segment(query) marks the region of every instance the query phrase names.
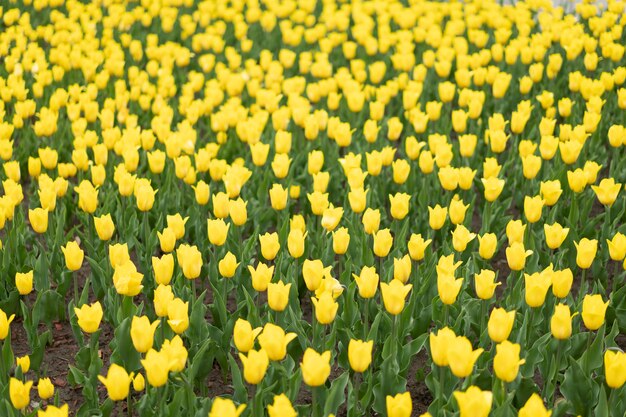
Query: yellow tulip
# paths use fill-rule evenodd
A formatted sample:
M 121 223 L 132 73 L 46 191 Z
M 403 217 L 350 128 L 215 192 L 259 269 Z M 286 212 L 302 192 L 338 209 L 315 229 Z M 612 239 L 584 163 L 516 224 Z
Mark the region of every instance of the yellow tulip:
M 103 310 L 100 302 L 96 301 L 96 302 L 90 305 L 85 304 L 79 308 L 75 307 L 74 309 L 78 322 L 78 324 L 83 331 L 87 333 L 95 333 L 98 329 L 103 316 Z
M 373 341 L 366 341 L 351 339 L 348 346 L 348 357 L 351 369 L 356 372 L 362 373 L 365 372 L 370 365 L 372 360 Z
M 9 394 L 11 402 L 14 408 L 18 410 L 24 409 L 29 405 L 30 401 L 30 391 L 34 382 L 32 381 L 23 382 L 17 379 L 12 377 L 9 382 Z
M 600 294 L 591 295 L 586 293 L 583 300 L 582 311 L 582 317 L 585 327 L 590 330 L 594 331 L 599 329 L 604 323 L 606 310 L 610 301 L 604 302 Z
M 16 273 L 15 278 L 15 283 L 17 288 L 20 295 L 27 295 L 31 293 L 33 289 L 33 281 L 34 273 L 31 269 L 31 271 L 24 273 Z
M 107 378 L 98 374 L 98 378 L 103 385 L 107 388 L 109 398 L 113 401 L 119 401 L 126 400 L 128 396 L 132 375 L 129 375 L 124 368 L 116 364 L 111 364 L 108 370 Z
M 519 358 L 521 347 L 519 344 L 509 342 L 506 340 L 496 346 L 496 353 L 493 366 L 497 377 L 504 382 L 511 382 L 515 380 L 519 372 L 519 366 L 525 363 L 525 360 Z
M 459 406 L 460 412 L 460 417 L 486 417 L 489 415 L 491 408 L 493 396 L 490 391 L 483 391 L 479 388 L 475 386 L 470 386 L 465 392 L 455 391 L 453 395 Z
M 259 351 L 251 350 L 247 351 L 247 356 L 242 353 L 238 353 L 244 369 L 244 378 L 247 383 L 254 385 L 259 384 L 263 379 L 269 365 L 269 359 L 265 350 L 261 349 Z
M 577 251 L 576 262 L 578 266 L 582 269 L 589 269 L 594 261 L 597 251 L 598 240 L 594 239 L 590 239 L 584 238 L 578 242 L 574 242 Z
M 400 314 L 404 308 L 406 297 L 411 290 L 412 286 L 411 284 L 404 285 L 403 283 L 395 279 L 394 279 L 388 284 L 384 282 L 380 284 L 384 305 L 386 310 L 389 314 L 396 315 Z
M 626 382 L 626 353 L 614 350 L 607 350 L 604 355 L 604 364 L 606 384 L 613 389 L 620 389 Z
M 331 353 L 330 351 L 326 351 L 320 354 L 308 347 L 305 352 L 301 363 L 302 377 L 304 383 L 311 387 L 317 387 L 324 384 L 330 374 L 331 369 L 330 365 Z
M 475 362 L 484 350 L 481 348 L 473 350 L 471 343 L 465 336 L 457 336 L 453 343 L 448 348 L 447 357 L 451 371 L 457 378 L 464 378 L 469 376 L 472 372 Z
M 267 292 L 268 304 L 270 308 L 274 311 L 284 311 L 288 304 L 289 300 L 289 296 L 291 285 L 291 283 L 285 284 L 281 281 L 276 282 L 278 283 L 269 283 L 267 287 Z
M 519 409 L 518 417 L 551 417 L 552 412 L 547 410 L 545 406 L 541 397 L 537 393 L 533 393 L 528 399 L 523 407 Z
M 405 392 L 392 396 L 390 395 L 386 396 L 386 409 L 388 417 L 411 417 L 413 409 L 411 396 L 409 392 Z
M 433 362 L 438 366 L 443 367 L 449 365 L 448 353 L 448 349 L 451 344 L 455 342 L 456 336 L 453 330 L 445 326 L 443 329 L 438 330 L 437 334 L 431 332 L 429 336 L 430 349 Z

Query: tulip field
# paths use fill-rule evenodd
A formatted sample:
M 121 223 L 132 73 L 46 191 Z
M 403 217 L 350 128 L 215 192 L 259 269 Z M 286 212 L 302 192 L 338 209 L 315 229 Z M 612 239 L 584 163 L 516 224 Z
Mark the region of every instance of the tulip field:
M 0 7 L 0 417 L 295 417 L 428 417 L 624 417 L 626 408 L 626 0 L 566 2 L 558 7 L 549 0 L 498 1 L 350 0 L 2 0 Z

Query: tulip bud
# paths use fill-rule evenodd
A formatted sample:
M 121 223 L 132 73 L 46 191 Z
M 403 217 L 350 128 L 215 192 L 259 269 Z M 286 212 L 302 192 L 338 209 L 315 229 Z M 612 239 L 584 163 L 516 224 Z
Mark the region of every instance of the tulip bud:
M 558 304 L 555 308 L 555 310 L 550 322 L 551 330 L 552 335 L 557 339 L 562 340 L 568 339 L 571 335 L 572 331 L 572 325 L 571 320 L 572 316 L 570 312 L 569 306 L 562 304 Z
M 388 228 L 377 231 L 374 235 L 373 244 L 373 250 L 375 255 L 379 257 L 386 257 L 389 253 L 393 244 L 393 238 Z
M 348 348 L 348 357 L 350 365 L 353 371 L 361 373 L 365 372 L 371 364 L 372 358 L 373 341 L 366 341 L 366 342 L 359 340 L 351 339 Z
M 310 348 L 305 351 L 301 364 L 302 376 L 304 383 L 311 387 L 317 387 L 324 384 L 330 374 L 330 363 L 331 355 L 330 351 L 326 351 L 321 354 Z
M 594 295 L 586 294 L 583 300 L 582 313 L 582 318 L 586 328 L 592 331 L 598 330 L 604 323 L 606 310 L 610 301 L 604 302 L 601 295 L 599 294 Z
M 46 400 L 52 398 L 54 394 L 54 386 L 49 378 L 40 378 L 38 382 L 37 390 L 38 388 L 38 394 L 41 399 Z
M 498 378 L 503 381 L 509 383 L 515 380 L 519 372 L 519 366 L 525 363 L 525 360 L 519 358 L 521 347 L 519 344 L 509 342 L 506 340 L 496 346 L 496 354 L 494 358 L 494 370 Z
M 594 261 L 597 251 L 597 247 L 598 241 L 595 239 L 591 239 L 583 238 L 578 242 L 574 242 L 577 252 L 576 262 L 578 266 L 582 269 L 589 269 Z
M 24 273 L 16 273 L 15 278 L 15 283 L 17 288 L 20 295 L 27 295 L 31 293 L 33 289 L 33 281 L 34 273 L 31 269 L 31 271 Z
M 259 235 L 259 239 L 261 247 L 261 251 L 262 255 L 265 259 L 269 261 L 273 260 L 276 256 L 280 248 L 279 238 L 277 233 L 275 232 L 273 233 L 266 233 L 263 235 Z
M 604 355 L 604 359 L 605 379 L 608 386 L 613 389 L 620 389 L 626 382 L 626 353 L 614 350 L 607 350 Z
M 488 334 L 492 341 L 496 343 L 501 343 L 506 340 L 507 340 L 512 330 L 515 319 L 515 310 L 508 312 L 502 308 L 494 308 L 490 315 L 488 323 Z
M 154 333 L 160 322 L 158 321 L 150 322 L 147 316 L 133 316 L 131 323 L 130 334 L 135 350 L 140 353 L 147 353 L 152 347 L 154 339 Z
M 285 284 L 281 281 L 276 282 L 278 283 L 269 283 L 267 288 L 268 304 L 270 308 L 274 311 L 284 311 L 288 304 L 289 300 L 289 294 L 291 286 L 291 283 Z

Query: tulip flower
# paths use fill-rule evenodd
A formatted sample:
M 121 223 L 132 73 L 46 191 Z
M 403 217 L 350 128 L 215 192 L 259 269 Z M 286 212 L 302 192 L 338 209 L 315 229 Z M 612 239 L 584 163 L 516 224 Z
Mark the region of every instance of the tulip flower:
M 488 323 L 488 334 L 492 341 L 496 343 L 501 343 L 507 340 L 512 330 L 515 319 L 515 311 L 507 311 L 502 308 L 494 308 L 491 312 Z
M 397 280 L 393 279 L 389 284 L 385 283 L 380 284 L 384 304 L 385 308 L 389 314 L 396 315 L 400 314 L 404 308 L 406 297 L 412 288 L 411 284 L 404 285 L 403 283 Z
M 176 243 L 176 236 L 174 230 L 168 227 L 167 227 L 161 232 L 157 232 L 157 236 L 159 240 L 160 247 L 163 252 L 168 253 L 173 251 L 175 247 Z
M 485 300 L 492 298 L 495 292 L 496 287 L 502 283 L 496 282 L 495 281 L 496 276 L 495 272 L 487 269 L 483 269 L 479 273 L 474 275 L 475 281 L 475 288 L 476 294 L 480 299 Z
M 373 235 L 378 231 L 380 222 L 380 214 L 379 210 L 375 210 L 368 208 L 363 215 L 362 222 L 364 230 L 367 234 Z
M 297 417 L 298 414 L 293 407 L 288 397 L 284 394 L 274 395 L 273 403 L 267 406 L 267 411 L 270 417 Z
M 413 408 L 411 396 L 409 392 L 403 392 L 405 393 L 400 393 L 394 396 L 390 395 L 386 396 L 386 409 L 388 417 L 410 417 L 412 413 Z
M 472 372 L 475 362 L 482 353 L 484 349 L 480 348 L 473 351 L 471 343 L 465 336 L 457 336 L 453 342 L 448 348 L 447 357 L 451 371 L 457 378 L 464 378 L 469 376 Z
M 170 370 L 169 366 L 165 366 L 169 361 L 168 353 L 165 351 L 155 351 L 154 349 L 150 349 L 147 353 L 144 359 L 140 361 L 145 370 L 148 383 L 153 387 L 160 387 L 166 384 Z
M 174 298 L 168 305 L 167 309 L 168 319 L 168 323 L 171 329 L 177 334 L 182 334 L 189 326 L 188 302 L 184 302 L 178 298 Z
M 203 262 L 201 253 L 196 246 L 192 246 L 185 244 L 181 244 L 176 251 L 177 260 L 185 278 L 190 280 L 197 279 L 200 275 Z
M 229 251 L 218 263 L 218 269 L 221 276 L 225 278 L 232 278 L 235 274 L 236 270 L 240 263 L 237 260 L 234 254 Z
M 528 306 L 535 308 L 540 307 L 544 304 L 546 295 L 548 290 L 552 284 L 552 279 L 551 274 L 543 272 L 540 272 L 529 275 L 524 273 L 525 283 L 525 300 Z
M 573 282 L 573 275 L 572 271 L 568 268 L 563 270 L 553 271 L 551 275 L 552 277 L 552 291 L 556 298 L 565 298 L 569 293 L 571 289 Z
M 143 275 L 137 271 L 136 266 L 130 260 L 116 267 L 113 276 L 113 283 L 118 294 L 133 297 L 138 295 L 141 291 L 143 287 L 142 283 Z
M 392 217 L 397 220 L 401 220 L 405 218 L 409 211 L 409 204 L 411 196 L 405 193 L 398 193 L 394 195 L 389 195 L 390 204 L 391 204 L 390 212 Z
M 614 350 L 606 350 L 604 356 L 605 379 L 608 386 L 613 389 L 620 389 L 626 382 L 626 353 Z
M 493 202 L 498 198 L 501 193 L 503 189 L 505 184 L 505 180 L 494 177 L 490 177 L 488 178 L 484 178 L 481 180 L 483 184 L 484 188 L 484 195 L 485 199 L 489 202 Z
M 227 224 L 220 218 L 216 219 L 207 219 L 208 236 L 210 243 L 217 246 L 222 246 L 226 241 L 230 224 Z
M 326 325 L 331 324 L 334 320 L 339 306 L 337 302 L 333 298 L 332 292 L 328 291 L 324 291 L 320 297 L 312 297 L 311 300 L 315 308 L 315 314 L 317 321 L 321 324 Z
M 582 269 L 589 269 L 591 266 L 596 255 L 598 242 L 596 239 L 591 239 L 583 238 L 578 242 L 574 242 L 577 251 L 576 262 L 578 266 Z
M 30 357 L 27 355 L 20 357 L 16 357 L 16 366 L 21 368 L 22 373 L 25 374 L 30 370 L 30 364 L 31 366 Z
M 437 276 L 437 287 L 439 296 L 442 302 L 446 305 L 450 305 L 455 303 L 458 295 L 463 284 L 464 279 L 460 278 L 456 279 L 453 275 L 441 274 Z
M 523 407 L 519 409 L 518 417 L 551 417 L 552 412 L 547 410 L 545 406 L 541 397 L 537 393 L 533 393 L 528 399 Z
M 618 232 L 613 237 L 610 241 L 609 239 L 606 240 L 608 245 L 610 258 L 615 261 L 623 261 L 626 256 L 626 235 Z
M 351 368 L 353 371 L 361 373 L 365 372 L 370 365 L 372 360 L 372 355 L 373 341 L 367 341 L 365 342 L 361 340 L 351 339 L 348 346 L 348 357 Z
M 590 330 L 594 331 L 599 329 L 604 323 L 606 310 L 609 304 L 609 301 L 604 302 L 600 294 L 590 295 L 591 294 L 586 294 L 583 299 L 582 312 L 582 317 L 585 327 Z
M 48 228 L 48 210 L 41 208 L 37 208 L 33 210 L 29 210 L 28 215 L 29 213 L 29 221 L 34 231 L 39 234 L 42 234 L 46 232 Z
M 259 235 L 259 239 L 261 247 L 261 252 L 264 258 L 269 261 L 273 260 L 276 256 L 280 248 L 280 242 L 279 244 L 278 234 L 274 232 L 275 233 L 266 233 L 263 235 Z
M 267 323 L 258 337 L 259 342 L 261 346 L 267 353 L 270 360 L 275 361 L 282 361 L 286 355 L 287 345 L 298 336 L 294 333 L 289 333 L 285 334 L 284 330 L 280 327 L 270 323 Z
M 112 218 L 110 214 L 107 214 L 97 217 L 94 216 L 94 223 L 96 230 L 98 236 L 100 240 L 105 241 L 110 240 L 115 230 L 115 226 L 113 222 Z
M 287 245 L 289 253 L 293 258 L 297 259 L 303 256 L 305 247 L 305 241 L 307 234 L 303 233 L 301 229 L 296 228 L 290 230 L 288 237 Z
M 429 336 L 430 349 L 433 362 L 438 366 L 443 367 L 449 365 L 448 353 L 448 349 L 451 344 L 455 342 L 456 336 L 453 330 L 447 327 L 445 327 L 437 331 L 437 335 L 432 331 Z
M 417 261 L 423 260 L 425 256 L 425 252 L 428 247 L 432 241 L 432 239 L 424 240 L 420 234 L 412 234 L 408 243 L 408 248 L 409 254 L 412 260 Z
M 253 330 L 250 323 L 246 320 L 239 318 L 235 323 L 233 333 L 233 337 L 236 348 L 241 352 L 246 353 L 252 349 L 254 345 L 254 341 L 259 334 L 262 330 L 261 326 Z
M 591 187 L 596 195 L 600 203 L 606 206 L 611 206 L 615 201 L 622 187 L 622 183 L 616 183 L 614 178 L 603 178 L 598 186 L 592 185 Z
M 506 248 L 506 254 L 507 262 L 511 270 L 516 271 L 520 271 L 524 269 L 527 257 L 534 253 L 530 250 L 525 250 L 524 245 L 518 242 L 513 242 L 510 246 Z
M 34 382 L 32 381 L 23 382 L 17 379 L 12 377 L 9 382 L 9 396 L 12 404 L 15 409 L 20 410 L 25 409 L 29 405 L 30 401 L 30 391 Z
M 438 230 L 442 228 L 444 224 L 447 217 L 447 208 L 437 205 L 434 207 L 428 207 L 429 213 L 429 224 L 430 228 L 434 230 Z
M 132 375 L 129 375 L 124 368 L 116 364 L 110 364 L 106 378 L 98 374 L 98 378 L 103 385 L 107 388 L 109 398 L 113 401 L 119 401 L 126 400 L 128 396 L 130 384 L 132 379 Z
M 346 227 L 342 227 L 332 232 L 333 244 L 333 250 L 335 254 L 339 255 L 343 255 L 347 252 L 350 241 L 350 236 L 349 231 Z
M 174 256 L 170 253 L 166 253 L 159 258 L 157 257 L 152 257 L 152 264 L 155 280 L 159 284 L 165 285 L 169 285 L 173 275 L 174 269 Z
M 256 291 L 261 292 L 266 291 L 269 284 L 273 276 L 274 270 L 274 266 L 268 267 L 265 263 L 259 262 L 255 270 L 250 264 L 248 267 L 251 277 L 253 287 Z
M 478 235 L 479 245 L 479 254 L 482 258 L 486 260 L 490 260 L 494 255 L 497 249 L 497 236 L 493 233 L 486 233 L 482 235 Z
M 79 308 L 75 307 L 74 309 L 80 328 L 86 333 L 95 333 L 98 329 L 103 316 L 103 310 L 100 302 L 96 301 L 96 302 L 90 305 L 84 305 Z
M 284 284 L 281 280 L 276 283 L 269 283 L 267 287 L 267 292 L 268 304 L 271 310 L 279 312 L 284 311 L 287 306 L 289 301 L 289 296 L 290 290 L 292 283 Z
M 132 383 L 134 391 L 136 392 L 140 392 L 144 390 L 145 388 L 145 379 L 141 373 L 138 373 L 133 379 Z
M 37 386 L 38 394 L 41 399 L 46 400 L 52 398 L 54 394 L 54 386 L 49 378 L 40 378 Z
M 331 366 L 330 368 L 331 351 L 326 351 L 320 354 L 308 347 L 305 352 L 301 363 L 302 377 L 304 383 L 311 387 L 317 387 L 324 384 L 330 374 Z
M 563 304 L 559 304 L 555 306 L 555 310 L 550 322 L 551 332 L 554 337 L 559 340 L 563 340 L 567 339 L 571 336 L 572 330 L 572 324 L 571 322 L 572 316 L 570 312 L 569 306 Z
M 493 397 L 491 391 L 483 391 L 479 388 L 475 386 L 470 386 L 465 392 L 455 391 L 453 394 L 455 399 L 459 406 L 460 412 L 460 417 L 487 417 L 490 413 Z
M 243 365 L 244 371 L 244 378 L 247 383 L 254 385 L 259 384 L 263 379 L 269 365 L 269 359 L 267 353 L 262 348 L 258 351 L 252 350 L 248 351 L 247 356 L 242 353 L 238 354 Z
M 170 302 L 174 300 L 174 295 L 171 286 L 167 285 L 159 284 L 154 293 L 154 297 L 153 301 L 156 315 L 161 318 L 167 317 L 168 313 L 168 307 Z
M 455 251 L 460 252 L 464 252 L 469 242 L 473 240 L 476 236 L 476 234 L 470 232 L 464 225 L 460 224 L 455 229 L 452 233 L 452 240 L 453 246 Z
M 519 358 L 521 347 L 519 344 L 509 342 L 506 340 L 496 346 L 496 354 L 494 358 L 494 370 L 498 378 L 503 381 L 509 383 L 515 380 L 519 371 L 519 366 L 525 363 L 525 360 Z
M 544 232 L 547 246 L 551 249 L 558 249 L 564 241 L 568 234 L 570 229 L 568 228 L 564 228 L 558 223 L 551 224 L 553 225 L 544 224 Z
M 33 289 L 33 281 L 34 273 L 31 269 L 31 271 L 24 273 L 16 273 L 15 278 L 15 284 L 18 291 L 20 295 L 27 295 L 31 293 Z
M 234 417 L 238 417 L 242 414 L 246 407 L 246 404 L 241 404 L 237 407 L 231 399 L 225 399 L 220 397 L 216 397 L 213 401 L 213 403 L 208 417 L 220 417 L 225 416 Z
M 311 291 L 316 291 L 320 286 L 323 278 L 331 272 L 332 266 L 326 267 L 325 268 L 321 260 L 308 260 L 308 259 L 303 262 L 302 271 L 303 277 L 308 290 Z
M 389 230 L 390 229 L 383 229 L 374 233 L 373 246 L 373 250 L 375 255 L 379 257 L 386 257 L 389 253 L 393 244 L 393 238 Z
M 356 282 L 359 292 L 359 296 L 366 299 L 372 298 L 375 296 L 378 286 L 379 281 L 379 277 L 376 271 L 375 267 L 368 267 L 366 266 L 362 268 L 360 275 L 352 274 L 352 275 Z
M 150 322 L 147 316 L 133 316 L 131 323 L 130 334 L 133 345 L 138 353 L 146 353 L 151 349 L 154 341 L 154 333 L 160 322 L 158 320 L 151 323 Z

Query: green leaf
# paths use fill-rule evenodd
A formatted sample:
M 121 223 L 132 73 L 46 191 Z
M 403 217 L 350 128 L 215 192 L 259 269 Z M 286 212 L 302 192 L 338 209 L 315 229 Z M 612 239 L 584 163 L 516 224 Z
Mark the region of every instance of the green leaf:
M 590 415 L 598 400 L 598 396 L 599 386 L 591 380 L 587 374 L 586 375 L 578 363 L 570 358 L 569 366 L 565 373 L 563 382 L 560 387 L 560 390 L 563 395 L 573 406 L 577 414 L 582 415 Z
M 332 413 L 336 415 L 339 408 L 346 400 L 345 389 L 347 385 L 349 377 L 349 373 L 350 372 L 346 371 L 332 382 L 324 407 L 324 417 Z

